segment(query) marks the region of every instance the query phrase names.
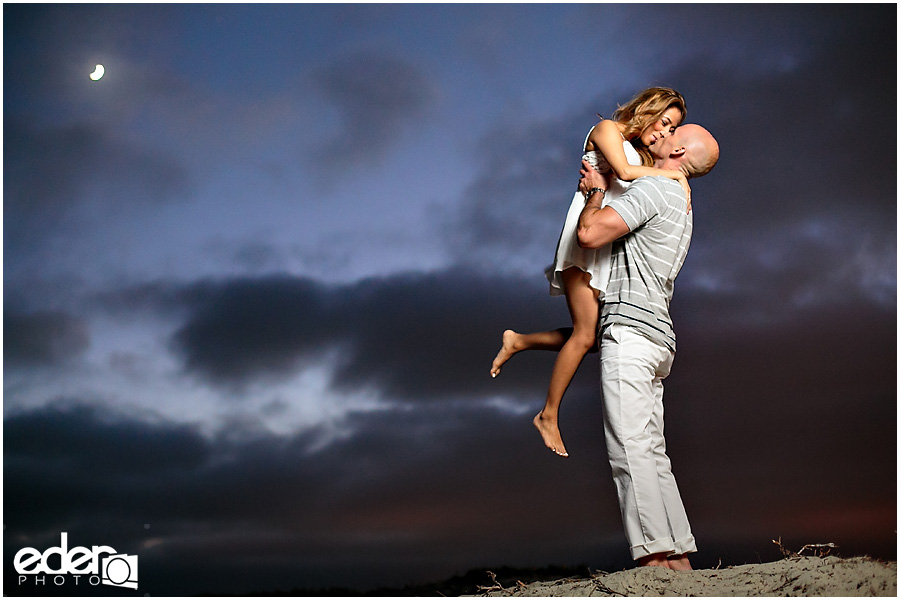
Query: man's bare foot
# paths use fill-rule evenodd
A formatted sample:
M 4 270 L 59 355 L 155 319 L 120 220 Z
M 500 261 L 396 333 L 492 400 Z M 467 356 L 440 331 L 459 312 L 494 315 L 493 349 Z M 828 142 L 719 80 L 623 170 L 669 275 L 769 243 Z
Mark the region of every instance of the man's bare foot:
M 674 555 L 667 558 L 668 567 L 673 570 L 680 571 L 691 571 L 692 567 L 686 553 L 681 555 Z
M 638 566 L 643 567 L 656 566 L 669 568 L 666 553 L 657 553 L 644 556 L 638 559 Z
M 540 433 L 546 446 L 557 454 L 564 457 L 568 457 L 568 454 L 562 441 L 556 420 L 546 418 L 541 410 L 534 419 L 533 423 Z
M 517 343 L 520 336 L 514 330 L 505 330 L 502 336 L 502 347 L 494 359 L 490 373 L 492 377 L 496 377 L 500 372 L 502 365 L 521 349 L 517 347 Z

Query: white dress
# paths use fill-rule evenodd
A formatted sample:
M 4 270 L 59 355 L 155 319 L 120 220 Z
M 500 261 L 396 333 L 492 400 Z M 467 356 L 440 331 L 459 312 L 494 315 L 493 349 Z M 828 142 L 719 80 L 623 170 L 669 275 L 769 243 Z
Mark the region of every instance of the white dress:
M 603 296 L 609 279 L 610 259 L 610 245 L 597 249 L 583 249 L 577 243 L 577 227 L 581 212 L 585 205 L 584 195 L 576 189 L 558 243 L 554 263 L 545 269 L 545 273 L 550 283 L 550 296 L 565 295 L 564 284 L 561 273 L 569 267 L 577 267 L 591 275 L 590 285 Z M 609 201 L 621 195 L 631 183 L 613 178 L 601 205 L 606 206 Z M 583 158 L 599 172 L 606 172 L 610 170 L 608 163 L 601 153 L 592 151 L 584 154 Z M 641 166 L 640 156 L 630 143 L 623 139 L 623 148 L 628 163 L 635 166 Z M 585 138 L 585 145 L 590 134 Z

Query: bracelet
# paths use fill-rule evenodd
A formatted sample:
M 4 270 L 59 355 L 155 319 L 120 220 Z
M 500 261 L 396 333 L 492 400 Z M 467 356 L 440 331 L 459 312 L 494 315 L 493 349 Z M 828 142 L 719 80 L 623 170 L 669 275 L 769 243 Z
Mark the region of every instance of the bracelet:
M 594 187 L 589 190 L 586 195 L 586 199 L 590 198 L 595 192 L 599 192 L 603 194 L 605 197 L 606 190 L 602 188 L 596 187 Z

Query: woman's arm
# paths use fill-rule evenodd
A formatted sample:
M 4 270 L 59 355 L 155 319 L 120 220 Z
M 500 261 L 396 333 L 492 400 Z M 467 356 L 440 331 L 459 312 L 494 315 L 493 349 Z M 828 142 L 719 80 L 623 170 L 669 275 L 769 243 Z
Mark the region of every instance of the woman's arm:
M 662 171 L 651 167 L 629 165 L 623 146 L 623 139 L 616 121 L 606 119 L 597 124 L 590 133 L 588 140 L 588 149 L 598 151 L 603 155 L 616 177 L 622 180 L 631 181 L 641 176 L 662 175 Z
M 686 175 L 680 171 L 651 167 L 630 165 L 624 152 L 622 136 L 615 121 L 609 120 L 603 120 L 594 127 L 588 138 L 588 145 L 593 147 L 587 149 L 593 149 L 602 153 L 616 177 L 625 181 L 630 181 L 643 176 L 664 176 L 678 181 L 682 186 L 690 204 L 690 188 L 688 184 Z

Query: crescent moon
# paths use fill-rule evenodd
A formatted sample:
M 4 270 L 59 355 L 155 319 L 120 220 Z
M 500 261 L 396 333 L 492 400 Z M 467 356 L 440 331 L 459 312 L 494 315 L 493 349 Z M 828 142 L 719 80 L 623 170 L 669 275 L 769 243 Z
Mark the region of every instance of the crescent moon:
M 103 65 L 97 64 L 94 71 L 90 74 L 90 78 L 94 81 L 96 81 L 102 78 L 105 72 Z

